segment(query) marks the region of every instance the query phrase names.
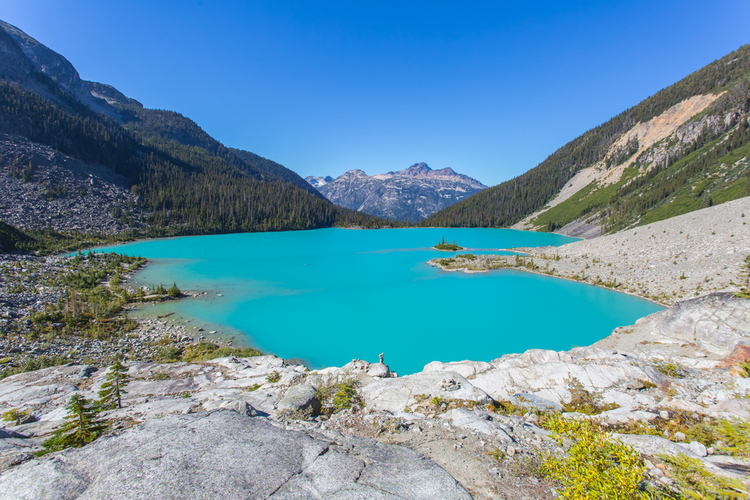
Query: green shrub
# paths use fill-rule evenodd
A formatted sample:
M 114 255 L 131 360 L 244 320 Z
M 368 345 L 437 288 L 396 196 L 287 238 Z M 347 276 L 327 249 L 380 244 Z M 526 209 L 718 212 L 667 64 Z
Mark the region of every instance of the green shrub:
M 597 414 L 620 407 L 615 403 L 604 405 L 601 404 L 601 396 L 590 392 L 586 390 L 580 380 L 575 377 L 569 377 L 565 380 L 571 395 L 571 401 L 563 406 L 564 412 L 576 412 L 591 415 Z
M 337 384 L 333 397 L 332 403 L 334 412 L 337 412 L 346 409 L 348 409 L 356 405 L 362 405 L 362 400 L 356 389 L 353 381 L 347 381 Z
M 187 347 L 181 359 L 186 362 L 197 361 L 205 361 L 218 358 L 231 356 L 242 357 L 251 357 L 263 355 L 256 349 L 249 347 L 244 348 L 220 347 L 212 342 L 202 341 L 197 344 L 193 344 Z
M 179 347 L 173 346 L 167 346 L 159 349 L 158 350 L 155 356 L 155 361 L 163 363 L 171 363 L 175 362 L 180 361 L 182 351 Z
M 248 392 L 253 392 L 259 389 L 261 386 L 262 385 L 256 383 L 251 386 L 250 385 L 247 389 Z
M 678 364 L 671 362 L 663 361 L 659 361 L 654 364 L 654 366 L 657 370 L 665 375 L 676 378 L 683 378 L 684 369 Z
M 21 410 L 15 409 L 11 409 L 2 413 L 2 421 L 14 423 L 16 425 L 20 425 L 22 421 L 26 419 L 31 416 L 31 409 Z
M 564 499 L 574 500 L 607 499 L 647 499 L 652 497 L 638 487 L 645 477 L 645 465 L 636 451 L 618 440 L 614 440 L 598 425 L 588 420 L 565 419 L 561 417 L 553 417 L 546 422 L 546 426 L 553 432 L 549 436 L 563 446 L 569 444 L 566 454 L 556 455 L 548 452 L 542 456 L 542 470 L 545 475 L 561 484 L 560 496 Z
M 272 372 L 266 376 L 266 381 L 269 383 L 274 383 L 278 382 L 281 378 L 281 376 L 278 371 L 274 371 Z

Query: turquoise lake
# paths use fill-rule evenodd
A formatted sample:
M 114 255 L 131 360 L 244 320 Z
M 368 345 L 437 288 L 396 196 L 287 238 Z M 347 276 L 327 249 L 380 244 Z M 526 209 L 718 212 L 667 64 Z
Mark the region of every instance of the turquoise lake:
M 663 308 L 635 297 L 579 283 L 511 270 L 474 274 L 441 271 L 426 264 L 427 260 L 449 254 L 429 248 L 444 237 L 475 253 L 494 253 L 509 247 L 559 245 L 575 240 L 558 235 L 499 229 L 412 229 L 366 230 L 326 229 L 309 231 L 220 235 L 150 240 L 100 249 L 147 257 L 152 262 L 132 278 L 135 285 L 177 284 L 182 290 L 207 290 L 207 296 L 164 303 L 144 310 L 152 315 L 170 312 L 191 320 L 187 328 L 202 324 L 236 337 L 235 345 L 250 345 L 285 358 L 300 358 L 311 368 L 340 366 L 356 358 L 375 362 L 381 352 L 393 371 L 403 375 L 420 371 L 429 361 L 491 360 L 504 354 L 538 348 L 561 350 L 590 344 L 608 335 L 615 327 L 632 324 L 639 318 Z

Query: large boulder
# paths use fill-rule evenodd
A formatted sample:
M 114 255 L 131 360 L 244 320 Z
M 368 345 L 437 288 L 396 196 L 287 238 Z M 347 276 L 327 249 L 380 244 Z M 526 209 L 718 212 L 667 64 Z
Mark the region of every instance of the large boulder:
M 372 377 L 378 377 L 382 378 L 386 377 L 390 377 L 391 373 L 390 372 L 389 366 L 383 363 L 373 363 L 368 367 L 366 374 Z
M 192 498 L 253 499 L 296 499 L 307 498 L 380 500 L 421 499 L 471 500 L 470 496 L 456 480 L 433 462 L 406 448 L 378 443 L 368 439 L 342 437 L 338 443 L 302 432 L 281 429 L 262 419 L 245 417 L 233 412 L 220 410 L 151 420 L 115 436 L 102 438 L 80 449 L 71 449 L 20 465 L 0 475 L 0 497 L 9 499 L 60 500 L 114 498 L 122 500 L 150 498 L 167 500 Z
M 319 414 L 321 407 L 321 403 L 318 396 L 318 392 L 316 388 L 310 385 L 304 384 L 301 384 L 290 387 L 283 399 L 278 404 L 277 409 L 281 412 L 293 412 L 309 410 L 315 415 Z
M 396 413 L 403 411 L 406 407 L 422 401 L 415 396 L 432 398 L 437 396 L 445 400 L 463 400 L 474 401 L 481 404 L 487 404 L 492 401 L 486 392 L 474 386 L 462 376 L 454 372 L 432 371 L 430 372 L 422 372 L 398 378 L 387 378 L 364 386 L 361 390 L 361 394 L 368 406 L 374 408 Z

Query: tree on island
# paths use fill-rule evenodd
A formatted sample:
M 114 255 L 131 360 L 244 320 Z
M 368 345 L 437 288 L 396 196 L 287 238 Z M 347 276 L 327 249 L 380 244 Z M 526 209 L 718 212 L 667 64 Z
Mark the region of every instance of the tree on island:
M 455 240 L 453 240 L 453 243 L 448 243 L 446 242 L 444 237 L 439 241 L 441 242 L 434 246 L 435 249 L 442 250 L 447 250 L 454 251 L 461 250 L 464 248 L 458 245 L 457 245 Z
M 172 298 L 177 298 L 181 296 L 182 294 L 181 290 L 177 287 L 176 282 L 173 282 L 173 285 L 167 291 L 167 295 Z
M 119 408 L 118 409 L 122 408 L 121 397 L 125 392 L 124 387 L 129 383 L 130 379 L 127 373 L 127 367 L 122 364 L 118 359 L 111 367 L 106 379 L 98 393 L 100 400 L 98 406 L 104 410 Z
M 68 414 L 64 418 L 66 422 L 52 433 L 52 436 L 42 443 L 44 449 L 41 454 L 57 451 L 72 447 L 81 447 L 93 441 L 102 435 L 107 428 L 107 424 L 98 417 L 98 410 L 92 401 L 88 400 L 80 395 L 74 394 L 66 407 Z

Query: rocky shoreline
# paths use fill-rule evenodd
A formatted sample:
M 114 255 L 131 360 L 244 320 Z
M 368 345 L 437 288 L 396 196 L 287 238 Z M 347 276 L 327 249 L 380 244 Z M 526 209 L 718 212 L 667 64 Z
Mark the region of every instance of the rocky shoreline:
M 477 272 L 508 268 L 518 269 L 605 287 L 644 298 L 665 305 L 671 305 L 677 301 L 721 291 L 738 291 L 747 285 L 747 278 L 744 274 L 745 259 L 750 253 L 750 196 L 670 219 L 591 240 L 584 240 L 557 247 L 523 248 L 514 249 L 524 255 L 472 255 L 468 258 L 459 256 L 449 259 L 433 259 L 430 264 L 441 269 Z
M 126 325 L 119 334 L 107 335 L 100 338 L 76 334 L 58 334 L 66 329 L 64 323 L 55 323 L 47 327 L 43 335 L 39 333 L 31 318 L 33 314 L 41 314 L 50 306 L 58 304 L 66 290 L 65 277 L 73 272 L 70 268 L 71 257 L 52 256 L 42 257 L 19 253 L 0 253 L 0 345 L 0 372 L 6 368 L 27 366 L 31 369 L 38 364 L 80 363 L 100 367 L 107 366 L 114 358 L 123 356 L 132 360 L 149 361 L 158 357 L 160 351 L 167 347 L 182 349 L 204 338 L 200 332 L 190 332 L 186 325 L 167 318 L 150 317 L 132 318 L 127 313 L 133 304 L 126 305 L 122 317 Z M 184 291 L 183 299 L 188 299 L 201 296 L 202 292 Z M 145 298 L 139 305 L 147 305 L 156 303 Z M 223 345 L 232 343 L 211 338 L 211 341 Z M 129 294 L 135 294 L 135 290 L 128 289 Z M 127 272 L 122 279 L 129 278 Z

